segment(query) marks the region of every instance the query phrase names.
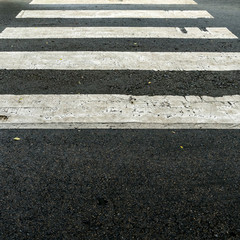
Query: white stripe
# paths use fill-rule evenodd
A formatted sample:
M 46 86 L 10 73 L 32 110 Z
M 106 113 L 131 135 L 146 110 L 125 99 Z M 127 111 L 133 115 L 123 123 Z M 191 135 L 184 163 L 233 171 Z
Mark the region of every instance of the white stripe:
M 205 96 L 200 97 L 194 96 L 180 97 L 182 96 L 138 96 L 116 95 L 96 95 L 91 95 L 0 95 L 0 128 L 76 128 L 74 127 L 83 128 L 145 128 L 235 128 L 240 128 L 240 95 L 214 98 Z
M 157 52 L 102 52 L 98 51 L 74 52 L 66 51 L 68 52 L 51 52 L 45 51 L 43 52 L 0 52 L 0 69 L 41 69 L 76 70 L 153 70 L 166 71 L 170 70 L 191 71 L 197 70 L 202 71 L 223 71 L 240 70 L 240 52 Z
M 195 1 L 191 0 L 33 0 L 30 4 L 74 4 L 172 4 L 197 4 Z
M 172 18 L 176 19 L 181 18 L 191 19 L 204 18 L 213 18 L 213 16 L 206 11 L 194 11 L 188 10 L 184 11 L 174 10 L 170 11 L 158 10 L 105 10 L 23 10 L 18 14 L 16 18 Z
M 207 31 L 203 31 L 196 27 L 189 27 L 185 28 L 188 33 L 183 33 L 180 28 L 172 27 L 41 27 L 35 28 L 33 27 L 23 28 L 6 28 L 0 35 L 0 39 L 35 39 L 58 38 L 163 38 L 202 39 L 237 39 L 237 37 L 233 34 L 226 28 L 207 28 Z
M 180 28 L 172 27 L 36 27 L 31 27 L 23 28 L 6 28 L 0 35 L 0 39 L 35 39 L 58 38 L 166 38 L 199 39 L 237 39 L 237 37 L 233 34 L 226 28 L 208 28 L 204 31 L 196 27 L 185 27 L 187 33 L 183 33 Z

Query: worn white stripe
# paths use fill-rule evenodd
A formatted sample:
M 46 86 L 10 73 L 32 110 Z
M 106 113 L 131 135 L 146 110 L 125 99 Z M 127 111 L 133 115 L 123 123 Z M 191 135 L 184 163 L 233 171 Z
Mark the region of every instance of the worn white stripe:
M 0 35 L 0 39 L 35 39 L 58 38 L 163 38 L 202 39 L 237 39 L 237 37 L 226 28 L 206 28 L 207 31 L 204 31 L 196 27 L 186 27 L 185 29 L 187 33 L 182 32 L 180 28 L 172 27 L 36 27 L 38 28 L 29 27 L 25 28 L 20 27 L 18 28 L 6 28 Z
M 184 11 L 174 10 L 169 11 L 159 10 L 23 10 L 18 14 L 16 18 L 77 18 L 133 18 L 171 18 L 175 19 L 182 18 L 190 19 L 205 18 L 213 18 L 213 16 L 206 11 L 194 11 L 188 10 Z
M 29 4 L 172 4 L 197 4 L 195 1 L 191 0 L 66 0 L 34 0 Z
M 150 70 L 169 71 L 167 70 L 192 71 L 196 70 L 203 71 L 221 71 L 240 70 L 240 52 L 159 52 L 110 52 L 92 51 L 80 52 L 74 51 L 60 52 L 54 51 L 50 52 L 46 51 L 40 52 L 35 52 L 0 52 L 0 69 L 41 69 L 76 70 Z
M 76 128 L 174 128 L 240 128 L 240 96 L 227 96 L 214 98 L 205 96 L 200 97 L 196 96 L 189 96 L 185 97 L 177 96 L 138 96 L 116 95 L 94 95 L 0 95 L 0 128 Z

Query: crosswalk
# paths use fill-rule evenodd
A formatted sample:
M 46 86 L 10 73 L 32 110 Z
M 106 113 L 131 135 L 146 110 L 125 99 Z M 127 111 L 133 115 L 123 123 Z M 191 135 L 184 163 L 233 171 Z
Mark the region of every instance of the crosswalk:
M 233 34 L 226 28 L 206 28 L 206 32 L 200 29 L 195 27 L 190 27 L 186 28 L 184 33 L 180 28 L 166 27 L 100 27 L 95 28 L 93 27 L 45 27 L 35 28 L 29 27 L 27 28 L 8 28 L 3 31 L 0 37 L 0 39 L 32 39 L 63 38 L 61 37 L 68 38 L 169 38 L 180 38 L 184 39 L 188 38 L 193 39 L 216 39 L 214 38 L 223 39 L 236 39 L 237 37 Z
M 146 0 L 140 0 L 142 1 L 134 0 L 90 0 L 92 1 L 84 0 L 70 0 L 66 2 L 65 0 L 34 0 L 29 4 L 65 4 L 63 5 L 70 4 L 196 4 L 196 2 L 192 0 L 150 0 L 152 1 Z
M 179 52 L 113 52 L 103 52 L 97 51 L 93 52 L 89 51 L 85 52 L 72 51 L 62 52 L 59 51 L 55 52 L 42 51 L 44 52 L 8 52 L 0 53 L 0 63 L 3 69 L 43 69 L 50 70 L 48 69 L 58 70 L 143 70 L 166 71 L 182 70 L 187 71 L 193 71 L 197 70 L 202 71 L 231 71 L 239 69 L 240 61 L 240 53 L 214 53 L 194 52 L 189 53 Z
M 67 128 L 154 128 L 158 129 L 169 128 L 240 128 L 240 95 L 231 95 L 227 93 L 221 97 L 192 95 L 188 96 L 168 95 L 157 95 L 153 96 L 143 95 L 139 96 L 123 94 L 74 94 L 70 92 L 66 94 L 0 94 L 0 128 Z M 218 52 L 190 51 L 186 52 L 174 51 L 108 51 L 53 51 L 0 51 L 0 69 L 6 71 L 15 71 L 38 70 L 53 71 L 113 71 L 174 71 L 179 72 L 186 71 L 223 72 L 240 70 L 240 52 Z M 187 39 L 206 40 L 224 39 L 229 40 L 237 40 L 238 36 L 225 27 L 199 27 L 195 26 L 187 27 L 152 27 L 144 26 L 133 27 L 123 26 L 73 27 L 49 26 L 21 27 L 15 26 L 5 28 L 0 34 L 0 40 L 25 40 L 43 39 L 47 41 L 61 39 L 65 40 L 78 39 L 130 39 L 134 41 L 141 39 L 175 39 L 177 43 Z M 118 9 L 110 10 L 103 9 L 97 10 L 69 10 L 68 7 L 83 5 L 85 8 L 90 5 L 114 5 L 117 9 L 121 4 L 134 6 L 140 5 L 144 6 L 153 5 L 191 5 L 196 6 L 197 2 L 190 0 L 143 0 L 139 1 L 133 0 L 87 0 L 34 0 L 29 5 L 34 6 L 52 6 L 61 5 L 62 10 L 42 9 L 23 10 L 15 17 L 22 20 L 33 19 L 103 19 L 160 19 L 204 19 L 215 20 L 213 16 L 205 10 L 125 10 Z M 151 85 L 151 78 L 147 83 Z
M 97 10 L 22 10 L 15 18 L 76 18 L 133 18 L 153 18 L 162 19 L 171 18 L 175 19 L 184 18 L 190 19 L 207 18 L 212 18 L 214 17 L 205 10 L 199 11 L 197 10 L 193 11 L 189 10 L 185 11 L 177 10 L 168 11 L 160 10 L 153 10 L 151 11 L 145 10 L 100 10 L 102 11 Z

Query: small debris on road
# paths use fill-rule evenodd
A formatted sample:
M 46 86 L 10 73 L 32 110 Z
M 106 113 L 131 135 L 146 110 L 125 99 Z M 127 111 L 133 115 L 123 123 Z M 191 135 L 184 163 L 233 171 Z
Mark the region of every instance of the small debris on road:
M 4 115 L 0 115 L 0 120 L 4 121 L 8 120 L 8 116 Z

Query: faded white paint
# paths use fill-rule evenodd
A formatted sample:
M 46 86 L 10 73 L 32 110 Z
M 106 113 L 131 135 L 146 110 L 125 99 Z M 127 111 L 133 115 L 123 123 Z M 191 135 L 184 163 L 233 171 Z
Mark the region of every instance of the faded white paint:
M 197 4 L 195 1 L 191 0 L 33 0 L 30 4 L 74 4 L 172 4 Z
M 171 38 L 194 39 L 237 39 L 237 37 L 233 34 L 226 28 L 207 28 L 207 31 L 204 31 L 196 27 L 189 27 L 185 28 L 187 33 L 182 32 L 180 28 L 172 27 L 26 27 L 18 27 L 16 28 L 6 28 L 0 35 L 0 39 L 35 39 L 58 38 Z
M 138 96 L 116 95 L 94 95 L 0 95 L 0 128 L 210 128 L 240 128 L 240 95 L 219 97 L 216 98 L 204 96 L 200 97 L 196 96 L 189 96 L 185 97 L 177 96 Z
M 240 70 L 240 52 L 159 52 L 112 52 L 90 51 L 81 52 L 75 51 L 68 51 L 64 52 L 56 51 L 45 51 L 39 52 L 0 52 L 0 69 L 41 69 L 76 70 L 137 70 L 182 71 L 193 71 L 197 70 L 202 71 L 223 71 Z
M 175 10 L 166 11 L 162 10 L 23 10 L 18 14 L 16 18 L 77 18 L 134 18 L 172 18 L 176 19 L 181 18 L 187 19 L 208 18 L 213 18 L 213 16 L 206 11 L 188 10 L 183 11 Z

